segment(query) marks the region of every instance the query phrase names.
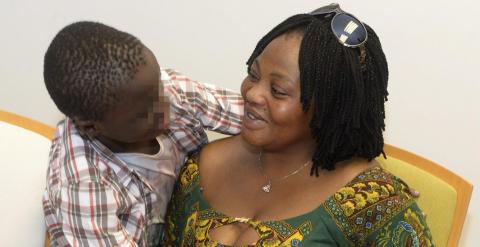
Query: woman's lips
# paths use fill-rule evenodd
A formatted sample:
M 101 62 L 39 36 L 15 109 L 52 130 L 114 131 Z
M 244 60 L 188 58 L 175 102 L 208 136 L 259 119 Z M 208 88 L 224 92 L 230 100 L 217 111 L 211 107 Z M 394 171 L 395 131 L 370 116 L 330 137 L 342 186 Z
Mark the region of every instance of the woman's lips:
M 244 126 L 249 129 L 258 129 L 262 128 L 266 126 L 268 122 L 265 119 L 260 113 L 253 108 L 249 107 L 245 107 L 245 111 L 243 119 Z

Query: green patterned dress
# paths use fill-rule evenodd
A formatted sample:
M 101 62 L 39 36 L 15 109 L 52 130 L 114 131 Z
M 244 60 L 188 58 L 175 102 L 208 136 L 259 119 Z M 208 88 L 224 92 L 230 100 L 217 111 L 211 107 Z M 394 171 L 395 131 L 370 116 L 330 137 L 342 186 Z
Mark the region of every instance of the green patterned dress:
M 236 218 L 225 215 L 212 209 L 202 196 L 199 180 L 199 170 L 197 162 L 189 158 L 181 172 L 170 205 L 166 225 L 165 246 L 223 246 L 208 236 L 209 230 L 229 224 L 239 222 L 248 224 L 259 234 L 259 239 L 253 246 L 396 246 L 434 246 L 430 232 L 420 210 L 409 192 L 408 186 L 399 179 L 379 167 L 368 169 L 360 174 L 347 185 L 339 190 L 316 209 L 308 213 L 289 219 L 278 221 L 261 221 L 244 218 Z

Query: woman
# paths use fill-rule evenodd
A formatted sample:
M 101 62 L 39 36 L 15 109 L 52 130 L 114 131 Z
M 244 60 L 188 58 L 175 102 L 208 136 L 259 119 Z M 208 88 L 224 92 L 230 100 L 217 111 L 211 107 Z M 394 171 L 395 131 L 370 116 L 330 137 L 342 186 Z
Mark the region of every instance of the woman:
M 407 185 L 379 167 L 374 158 L 383 153 L 384 108 L 387 92 L 388 68 L 379 40 L 373 30 L 342 10 L 336 5 L 329 5 L 311 13 L 292 16 L 277 26 L 261 39 L 247 63 L 248 75 L 242 84 L 241 91 L 246 104 L 241 135 L 221 140 L 205 146 L 201 152 L 188 160 L 180 175 L 180 179 L 173 197 L 167 222 L 167 246 L 245 246 L 433 246 L 431 234 L 419 209 L 409 194 Z

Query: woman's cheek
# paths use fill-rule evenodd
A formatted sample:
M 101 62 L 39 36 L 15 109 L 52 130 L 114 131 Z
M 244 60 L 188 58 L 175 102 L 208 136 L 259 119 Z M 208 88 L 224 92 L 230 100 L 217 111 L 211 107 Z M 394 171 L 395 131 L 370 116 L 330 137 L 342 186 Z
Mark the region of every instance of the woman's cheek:
M 248 90 L 249 87 L 250 89 L 250 83 L 247 78 L 245 78 L 242 83 L 241 85 L 241 89 L 240 89 L 242 97 L 245 99 L 246 94 Z

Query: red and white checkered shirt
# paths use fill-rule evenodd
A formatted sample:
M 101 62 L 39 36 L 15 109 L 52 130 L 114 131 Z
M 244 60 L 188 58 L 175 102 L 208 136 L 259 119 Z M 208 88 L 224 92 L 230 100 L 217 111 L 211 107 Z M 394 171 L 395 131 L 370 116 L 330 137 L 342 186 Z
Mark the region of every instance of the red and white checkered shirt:
M 99 141 L 80 135 L 70 119 L 66 118 L 58 124 L 51 148 L 47 176 L 47 186 L 43 198 L 43 205 L 47 227 L 52 240 L 52 246 L 149 246 L 160 237 L 152 212 L 152 205 L 158 203 L 156 194 L 148 181 L 114 154 Z M 207 84 L 200 84 L 172 70 L 162 70 L 161 77 L 165 92 L 169 95 L 171 107 L 169 140 L 172 144 L 172 150 L 164 150 L 178 158 L 175 174 L 177 175 L 187 153 L 197 149 L 208 141 L 204 130 L 205 128 L 228 134 L 237 134 L 241 128 L 241 117 L 243 113 L 243 102 L 239 94 Z

